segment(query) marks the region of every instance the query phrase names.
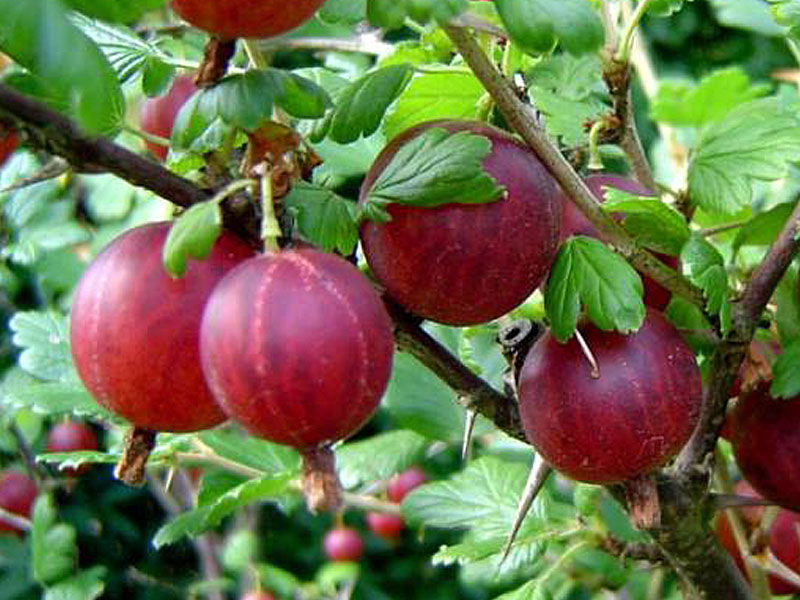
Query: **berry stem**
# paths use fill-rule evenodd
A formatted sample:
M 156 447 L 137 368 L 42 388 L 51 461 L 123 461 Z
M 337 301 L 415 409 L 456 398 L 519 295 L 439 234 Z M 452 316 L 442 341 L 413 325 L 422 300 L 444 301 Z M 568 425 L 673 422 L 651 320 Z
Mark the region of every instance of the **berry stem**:
M 303 460 L 303 490 L 309 510 L 314 513 L 324 510 L 337 510 L 343 503 L 341 486 L 335 471 L 335 455 L 329 445 L 319 446 L 302 452 Z
M 629 61 L 635 33 L 638 26 L 646 12 L 652 0 L 640 0 L 630 20 L 627 24 L 621 38 L 619 46 L 615 56 L 615 60 L 621 63 L 628 63 Z
M 139 427 L 133 427 L 127 433 L 124 442 L 123 454 L 114 471 L 115 477 L 127 485 L 139 487 L 144 484 L 146 464 L 155 444 L 157 432 Z
M 277 240 L 282 234 L 276 215 L 274 205 L 272 178 L 273 171 L 271 166 L 266 163 L 262 163 L 263 167 L 263 172 L 260 179 L 261 193 L 262 218 L 261 223 L 261 238 L 264 244 L 264 251 L 277 251 L 279 247 Z

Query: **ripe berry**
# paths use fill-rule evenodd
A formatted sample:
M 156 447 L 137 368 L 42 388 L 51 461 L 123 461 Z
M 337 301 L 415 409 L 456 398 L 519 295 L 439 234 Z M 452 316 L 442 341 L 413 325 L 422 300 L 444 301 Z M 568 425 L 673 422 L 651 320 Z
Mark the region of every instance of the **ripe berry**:
M 26 475 L 15 471 L 7 471 L 0 475 L 0 506 L 7 511 L 26 518 L 30 518 L 32 507 L 38 492 L 35 482 Z M 0 532 L 22 533 L 23 532 L 0 517 Z
M 264 38 L 276 36 L 291 30 L 310 19 L 326 0 L 295 0 L 290 3 L 280 0 L 216 0 L 212 2 L 205 0 L 173 0 L 172 5 L 175 12 L 192 25 L 224 39 L 242 38 Z
M 327 532 L 323 540 L 323 545 L 326 556 L 333 561 L 346 561 L 355 562 L 359 560 L 363 553 L 363 542 L 360 535 L 356 530 L 346 527 L 338 527 Z
M 423 484 L 426 480 L 425 472 L 420 467 L 412 467 L 392 477 L 389 481 L 387 487 L 387 495 L 390 501 L 397 503 L 401 503 L 407 494 L 417 487 Z
M 143 131 L 167 139 L 171 137 L 174 122 L 181 108 L 197 90 L 191 76 L 183 75 L 174 78 L 170 89 L 165 95 L 154 98 L 150 98 L 143 102 L 140 115 L 140 124 Z M 150 142 L 145 142 L 149 151 L 162 161 L 166 160 L 168 153 L 168 147 Z
M 253 253 L 252 248 L 228 233 L 220 237 L 208 258 L 202 261 L 190 260 L 185 277 L 172 279 L 162 266 L 162 249 L 170 227 L 170 223 L 155 223 L 132 229 L 116 239 L 104 249 L 85 271 L 74 293 L 71 321 L 72 354 L 81 379 L 99 403 L 141 428 L 158 431 L 186 432 L 209 428 L 226 419 L 209 391 L 201 370 L 199 354 L 199 327 L 203 308 L 212 290 L 225 273 Z
M 13 153 L 17 148 L 19 141 L 16 132 L 11 129 L 1 126 L 0 127 L 0 166 L 2 166 L 5 162 Z
M 366 519 L 370 530 L 377 536 L 389 540 L 395 540 L 399 538 L 405 528 L 405 520 L 400 516 L 396 515 L 392 515 L 374 512 L 367 512 Z
M 642 196 L 653 196 L 652 192 L 634 180 L 614 175 L 597 174 L 588 176 L 585 180 L 586 185 L 601 203 L 605 198 L 605 187 L 612 187 L 623 191 Z M 581 235 L 603 239 L 601 234 L 569 199 L 562 195 L 562 241 L 571 236 Z M 659 310 L 664 310 L 668 304 L 671 296 L 668 290 L 648 277 L 643 277 L 644 292 L 643 297 L 646 305 Z M 660 253 L 655 253 L 656 257 L 670 267 L 674 269 L 678 267 L 678 261 L 676 257 Z
M 591 368 L 576 338 L 560 345 L 548 331 L 537 341 L 526 358 L 520 377 L 519 405 L 526 434 L 531 443 L 554 468 L 578 481 L 606 484 L 630 480 L 661 467 L 677 453 L 689 438 L 699 418 L 702 395 L 700 373 L 693 354 L 675 329 L 661 313 L 649 308 L 644 323 L 638 332 L 626 336 L 587 325 L 580 329 L 599 366 L 599 379 L 591 376 Z
M 92 428 L 86 424 L 70 421 L 57 424 L 47 433 L 46 452 L 69 452 L 85 450 L 96 450 L 98 446 L 96 434 Z M 84 473 L 91 467 L 87 463 L 77 468 L 65 468 L 61 472 L 68 476 L 77 476 Z
M 769 530 L 769 548 L 778 560 L 800 575 L 800 538 L 797 533 L 800 522 L 800 514 L 784 509 L 780 509 Z M 723 546 L 733 559 L 741 571 L 746 575 L 747 570 L 727 516 L 727 510 L 717 515 L 716 532 Z M 745 507 L 738 509 L 745 531 L 745 536 L 749 540 L 751 534 L 760 523 L 764 512 L 763 507 Z M 770 575 L 768 579 L 772 594 L 781 595 L 800 592 L 800 588 L 776 576 Z M 734 488 L 738 495 L 760 497 L 747 482 L 742 479 Z
M 392 219 L 389 223 L 366 222 L 359 232 L 370 268 L 392 298 L 421 317 L 451 325 L 469 325 L 489 321 L 503 315 L 524 301 L 544 279 L 555 256 L 560 232 L 560 209 L 555 183 L 535 154 L 523 144 L 507 133 L 479 122 L 441 120 L 416 125 L 396 138 L 381 152 L 368 173 L 361 189 L 361 201 L 365 202 L 373 184 L 401 147 L 428 129 L 438 126 L 451 132 L 466 131 L 485 136 L 491 141 L 492 149 L 483 162 L 484 169 L 507 189 L 507 196 L 494 202 L 473 205 L 453 203 L 434 208 L 409 207 L 394 204 L 387 207 Z
M 248 260 L 224 278 L 211 296 L 201 326 L 201 347 L 203 367 L 212 390 L 224 411 L 253 435 L 305 450 L 348 437 L 374 413 L 390 376 L 393 348 L 392 325 L 380 300 L 368 282 L 354 266 L 338 256 L 309 249 L 298 249 L 269 254 Z
M 800 396 L 788 400 L 774 399 L 769 396 L 769 385 L 765 383 L 740 398 L 730 416 L 731 441 L 737 463 L 743 475 L 756 491 L 765 498 L 790 510 L 800 510 L 800 473 L 797 468 L 797 458 L 800 452 Z

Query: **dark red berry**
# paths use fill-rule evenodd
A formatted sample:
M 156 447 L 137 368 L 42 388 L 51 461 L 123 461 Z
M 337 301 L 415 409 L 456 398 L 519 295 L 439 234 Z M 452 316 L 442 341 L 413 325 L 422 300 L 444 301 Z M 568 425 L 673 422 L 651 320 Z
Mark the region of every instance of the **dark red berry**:
M 418 467 L 412 467 L 392 477 L 389 481 L 387 487 L 387 495 L 390 501 L 397 503 L 401 503 L 407 494 L 417 487 L 425 483 L 426 479 L 425 471 Z
M 484 169 L 508 190 L 507 197 L 491 203 L 473 205 L 453 203 L 434 208 L 424 208 L 390 205 L 387 210 L 393 219 L 388 223 L 365 222 L 360 231 L 365 254 L 373 272 L 392 298 L 421 317 L 451 325 L 468 325 L 486 322 L 501 316 L 522 303 L 544 279 L 555 256 L 560 232 L 560 209 L 555 183 L 535 154 L 508 133 L 479 122 L 442 120 L 424 123 L 411 128 L 396 138 L 381 152 L 368 173 L 361 189 L 361 202 L 365 201 L 374 182 L 402 146 L 432 127 L 444 128 L 451 132 L 468 131 L 486 136 L 492 143 L 491 153 L 483 160 Z
M 327 532 L 323 541 L 323 545 L 326 556 L 333 561 L 344 561 L 355 562 L 359 560 L 363 553 L 363 542 L 359 533 L 354 529 L 346 527 L 338 527 Z
M 800 510 L 800 470 L 796 467 L 800 449 L 800 396 L 787 400 L 770 398 L 768 382 L 741 396 L 730 416 L 731 441 L 735 457 L 743 475 L 758 493 L 768 500 L 791 510 Z
M 30 519 L 32 507 L 38 492 L 36 483 L 26 475 L 15 471 L 6 471 L 0 475 L 0 507 L 9 512 Z M 23 533 L 20 529 L 5 521 L 0 516 L 0 532 Z
M 14 152 L 17 149 L 19 142 L 18 136 L 14 130 L 0 126 L 0 166 L 2 166 L 5 162 Z
M 226 413 L 254 435 L 304 450 L 322 446 L 347 437 L 363 425 L 376 409 L 390 376 L 393 350 L 392 324 L 382 303 L 366 278 L 351 264 L 337 256 L 306 248 L 269 254 L 246 261 L 222 280 L 210 299 L 202 322 L 201 345 L 203 368 L 215 396 Z
M 520 410 L 528 440 L 554 468 L 579 481 L 608 484 L 632 479 L 661 467 L 675 455 L 688 440 L 698 421 L 702 397 L 700 372 L 693 354 L 674 327 L 657 311 L 649 309 L 640 331 L 627 336 L 586 325 L 580 329 L 599 366 L 599 378 L 592 378 L 590 365 L 575 338 L 562 345 L 548 332 L 537 341 L 526 358 L 521 374 L 519 396 Z
M 48 431 L 46 447 L 46 452 L 68 452 L 97 450 L 97 437 L 93 429 L 86 424 L 70 421 L 57 424 Z M 77 468 L 63 468 L 62 473 L 68 476 L 76 476 L 84 473 L 91 467 L 87 463 Z
M 170 140 L 175 119 L 182 107 L 197 90 L 192 77 L 187 75 L 175 77 L 168 93 L 160 97 L 150 98 L 143 102 L 141 109 L 140 124 L 143 131 Z M 150 142 L 146 142 L 147 149 L 162 161 L 166 160 L 168 153 L 168 147 Z
M 81 379 L 99 403 L 141 428 L 159 431 L 183 432 L 204 429 L 222 422 L 225 417 L 213 398 L 203 376 L 199 355 L 199 330 L 202 311 L 212 290 L 225 273 L 254 253 L 249 246 L 231 234 L 222 234 L 206 261 L 190 261 L 185 277 L 171 278 L 162 266 L 162 249 L 170 227 L 170 223 L 155 223 L 130 230 L 110 243 L 87 268 L 76 289 L 73 300 L 71 322 L 72 354 Z
M 312 17 L 325 0 L 294 0 L 290 3 L 280 0 L 173 0 L 172 4 L 174 11 L 191 24 L 210 33 L 225 39 L 242 37 L 247 38 L 264 38 L 279 35 L 295 28 Z
M 366 519 L 370 530 L 377 536 L 389 540 L 395 540 L 399 538 L 405 528 L 405 521 L 401 516 L 372 512 L 367 512 Z

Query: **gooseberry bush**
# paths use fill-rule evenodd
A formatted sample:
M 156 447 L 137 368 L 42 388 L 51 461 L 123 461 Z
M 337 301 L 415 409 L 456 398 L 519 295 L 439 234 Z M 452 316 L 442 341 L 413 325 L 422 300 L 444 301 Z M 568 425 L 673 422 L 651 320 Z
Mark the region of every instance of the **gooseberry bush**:
M 6 599 L 179 598 L 563 600 L 585 598 L 761 600 L 800 591 L 800 474 L 800 286 L 796 256 L 800 237 L 800 6 L 796 0 L 148 0 L 28 0 L 1 2 L 0 37 L 0 309 L 8 324 L 0 340 L 0 590 Z

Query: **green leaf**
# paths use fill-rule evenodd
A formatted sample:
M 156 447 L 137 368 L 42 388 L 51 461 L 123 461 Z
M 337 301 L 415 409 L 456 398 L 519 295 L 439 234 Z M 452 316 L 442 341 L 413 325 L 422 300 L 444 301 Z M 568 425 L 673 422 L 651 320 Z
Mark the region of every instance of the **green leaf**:
M 406 430 L 398 430 L 376 435 L 362 441 L 350 442 L 338 447 L 336 451 L 336 461 L 341 482 L 345 488 L 350 489 L 365 483 L 386 479 L 411 466 L 423 458 L 424 452 L 428 444 L 428 440 L 415 432 Z
M 401 27 L 407 17 L 425 25 L 431 17 L 442 23 L 446 23 L 467 10 L 468 4 L 466 0 L 369 0 L 366 9 L 367 18 L 373 25 L 390 29 Z
M 689 170 L 689 192 L 691 199 L 706 211 L 720 213 L 732 213 L 751 203 L 753 195 L 753 184 L 755 180 L 771 181 L 781 178 L 786 174 L 789 163 L 800 159 L 800 126 L 794 112 L 781 105 L 779 98 L 768 98 L 753 101 L 739 106 L 732 110 L 720 121 L 711 124 L 702 131 L 697 147 L 693 153 Z
M 666 204 L 655 198 L 631 194 L 608 186 L 605 191 L 605 200 L 601 207 L 607 214 L 622 213 L 624 217 L 622 223 L 625 229 L 642 245 L 655 251 L 677 256 L 689 238 L 690 230 L 683 216 Z
M 165 4 L 167 0 L 105 0 L 98 2 L 94 0 L 65 0 L 66 4 L 71 8 L 91 17 L 106 21 L 122 23 L 130 23 L 139 19 L 147 12 L 160 8 Z
M 22 311 L 16 313 L 9 322 L 9 327 L 14 333 L 12 340 L 15 345 L 23 350 L 19 357 L 19 366 L 33 376 L 46 381 L 75 381 L 76 379 L 70 348 L 68 324 L 64 316 L 55 312 Z
M 784 347 L 773 366 L 773 373 L 774 377 L 770 389 L 770 394 L 775 398 L 783 398 L 790 399 L 800 395 L 800 362 L 800 340 L 795 340 L 794 342 Z
M 581 304 L 585 307 L 591 321 L 600 328 L 606 330 L 615 329 L 625 334 L 640 328 L 645 316 L 645 307 L 642 300 L 643 288 L 641 278 L 627 262 L 598 240 L 583 236 L 569 238 L 561 247 L 553 265 L 545 292 L 545 309 L 551 324 L 551 331 L 558 341 L 564 342 L 572 336 L 576 328 Z
M 350 24 L 354 24 L 364 20 L 366 17 L 366 12 L 367 0 L 327 0 L 316 14 L 322 20 L 333 23 L 338 23 L 342 22 Z
M 776 22 L 780 25 L 788 28 L 789 36 L 796 41 L 800 41 L 800 1 L 796 0 L 768 0 L 771 4 L 771 13 Z
M 44 90 L 55 99 L 58 106 L 68 106 L 71 114 L 90 133 L 111 134 L 119 128 L 124 112 L 124 101 L 117 77 L 100 50 L 70 21 L 62 4 L 56 0 L 28 0 L 21 2 L 2 0 L 0 6 L 3 16 L 0 20 L 0 49 L 38 78 Z
M 3 401 L 8 404 L 20 408 L 27 408 L 38 414 L 53 415 L 71 414 L 113 421 L 112 415 L 94 401 L 92 397 L 80 382 L 41 382 L 17 375 L 12 371 L 3 381 L 2 387 Z
M 798 271 L 796 266 L 790 266 L 777 288 L 775 297 L 777 306 L 776 317 L 776 324 L 782 346 L 786 346 L 800 339 L 800 296 L 797 292 L 798 288 Z
M 300 236 L 328 252 L 337 251 L 344 255 L 351 254 L 358 240 L 358 232 L 355 219 L 356 204 L 342 197 L 331 190 L 301 181 L 295 184 L 288 196 L 282 199 L 283 205 L 295 215 Z
M 382 130 L 387 139 L 392 139 L 407 129 L 420 123 L 438 119 L 477 119 L 481 111 L 480 101 L 486 91 L 471 71 L 458 70 L 416 74 L 391 108 L 382 125 Z M 447 94 L 443 95 L 441 90 L 447 90 Z
M 647 13 L 652 16 L 667 17 L 680 10 L 683 6 L 685 0 L 653 0 L 647 9 Z M 643 0 L 639 0 L 641 3 Z
M 208 201 L 193 205 L 179 216 L 173 223 L 164 244 L 162 255 L 164 267 L 169 274 L 174 277 L 182 277 L 186 272 L 188 260 L 193 259 L 202 260 L 208 257 L 215 243 L 222 231 L 222 216 L 219 203 L 215 201 Z
M 171 83 L 175 74 L 175 68 L 169 64 L 156 57 L 148 56 L 144 63 L 142 71 L 142 88 L 145 95 L 149 97 L 153 97 L 160 96 L 167 93 Z
M 408 64 L 399 64 L 386 67 L 376 70 L 362 77 L 343 90 L 337 99 L 335 108 L 329 116 L 329 135 L 334 141 L 344 144 L 353 142 L 362 136 L 367 137 L 377 130 L 389 106 L 393 103 L 409 82 L 414 71 Z
M 426 437 L 456 443 L 461 440 L 466 412 L 455 402 L 456 394 L 435 375 L 414 358 L 406 353 L 396 353 L 390 381 L 382 406 L 387 409 L 396 425 L 412 430 Z
M 603 26 L 599 14 L 588 0 L 561 0 L 557 3 L 546 0 L 495 0 L 494 4 L 512 40 L 526 51 L 533 54 L 549 53 L 558 41 L 570 54 L 577 55 L 593 52 L 601 46 L 604 40 Z
M 295 475 L 286 475 L 268 476 L 246 482 L 230 490 L 214 502 L 191 511 L 180 514 L 158 530 L 152 542 L 156 549 L 175 542 L 187 536 L 196 536 L 220 524 L 222 519 L 244 506 L 260 500 L 272 499 L 284 493 L 288 488 L 289 483 Z
M 103 566 L 96 566 L 79 572 L 73 576 L 60 582 L 56 585 L 47 589 L 42 600 L 93 600 L 101 596 L 105 588 L 105 584 L 103 580 L 107 573 L 107 569 Z
M 37 462 L 56 463 L 58 470 L 73 469 L 86 464 L 102 463 L 103 464 L 114 464 L 119 461 L 121 454 L 117 453 L 107 453 L 99 451 L 92 451 L 80 450 L 82 451 L 62 452 L 48 452 L 40 453 L 36 458 Z
M 51 496 L 42 494 L 35 502 L 32 518 L 33 527 L 31 534 L 32 560 L 32 574 L 36 581 L 46 586 L 57 582 L 65 578 L 72 573 L 77 563 L 76 531 L 72 526 L 62 523 L 57 523 L 56 507 Z
M 718 22 L 722 25 L 754 32 L 766 36 L 783 36 L 786 32 L 785 28 L 778 25 L 773 18 L 768 4 L 761 0 L 709 0 Z
M 477 204 L 500 200 L 505 190 L 483 169 L 482 161 L 491 151 L 491 143 L 486 137 L 465 131 L 451 133 L 441 128 L 435 127 L 426 130 L 400 147 L 375 181 L 369 191 L 367 203 L 381 208 L 391 203 L 422 207 L 434 207 L 451 203 Z
M 733 249 L 737 250 L 744 246 L 767 246 L 773 243 L 777 236 L 782 230 L 786 222 L 794 209 L 794 203 L 783 203 L 755 216 L 739 229 L 738 233 L 733 243 Z
M 297 451 L 287 446 L 280 445 L 247 435 L 242 432 L 218 429 L 200 432 L 198 435 L 201 441 L 213 449 L 215 453 L 227 459 L 259 470 L 271 475 L 294 474 L 298 472 L 300 464 L 300 457 Z
M 708 311 L 713 314 L 720 314 L 726 323 L 729 318 L 730 306 L 728 298 L 729 285 L 723 257 L 715 247 L 702 237 L 694 234 L 687 243 L 681 253 L 681 263 L 688 279 L 703 290 Z
M 752 86 L 747 74 L 738 66 L 712 72 L 695 85 L 682 82 L 665 83 L 661 84 L 651 106 L 651 115 L 654 120 L 677 125 L 698 127 L 721 119 L 735 107 L 753 100 L 768 93 L 770 88 L 766 85 Z
M 504 539 L 508 534 L 516 513 L 517 504 L 528 475 L 528 468 L 526 464 L 508 462 L 492 456 L 486 456 L 473 461 L 465 469 L 446 480 L 425 484 L 415 489 L 403 500 L 402 507 L 404 516 L 411 524 L 450 529 L 471 529 L 479 539 Z M 536 519 L 535 507 L 528 519 Z

